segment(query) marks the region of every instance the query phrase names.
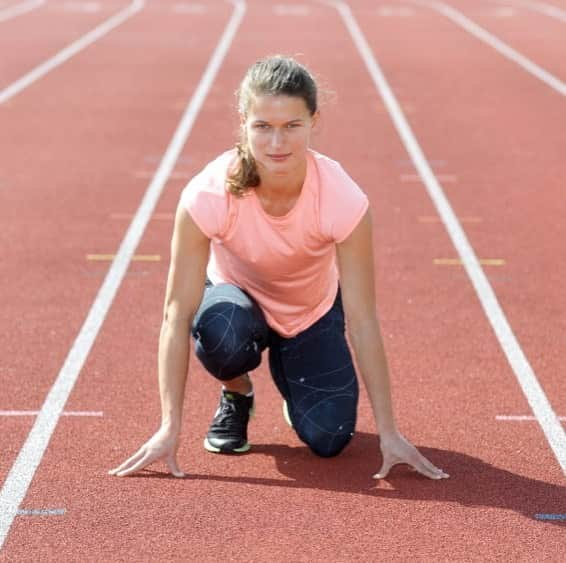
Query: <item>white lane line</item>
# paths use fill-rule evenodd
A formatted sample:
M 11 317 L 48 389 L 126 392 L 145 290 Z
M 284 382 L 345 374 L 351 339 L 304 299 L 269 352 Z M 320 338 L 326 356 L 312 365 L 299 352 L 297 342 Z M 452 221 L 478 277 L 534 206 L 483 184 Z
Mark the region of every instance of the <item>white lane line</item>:
M 497 415 L 495 418 L 500 421 L 537 421 L 536 417 L 529 415 Z M 566 417 L 561 416 L 557 419 L 561 421 L 566 421 Z
M 40 411 L 25 410 L 0 410 L 0 417 L 4 416 L 7 417 L 13 417 L 38 416 L 40 413 Z M 61 413 L 61 416 L 82 417 L 103 417 L 103 411 L 65 411 Z
M 526 0 L 514 0 L 514 3 L 525 7 L 533 11 L 541 13 L 550 17 L 566 23 L 566 11 L 550 4 L 539 2 L 533 2 Z
M 130 261 L 158 202 L 169 175 L 173 169 L 221 65 L 226 55 L 246 10 L 245 0 L 229 0 L 234 6 L 233 13 L 172 138 L 164 154 L 155 176 L 151 182 L 120 246 L 118 253 L 107 274 L 84 323 L 54 383 L 47 396 L 39 414 L 0 491 L 0 549 L 2 548 L 15 516 L 39 465 L 65 405 L 127 270 Z
M 12 19 L 18 16 L 36 9 L 45 3 L 45 0 L 29 0 L 18 4 L 14 5 L 0 11 L 0 23 L 4 22 L 10 19 Z
M 65 62 L 84 49 L 104 36 L 141 10 L 145 4 L 145 0 L 133 0 L 130 5 L 113 16 L 89 32 L 85 35 L 69 45 L 22 77 L 7 87 L 0 91 L 0 104 L 5 102 Z
M 420 5 L 424 5 L 437 11 L 448 18 L 474 36 L 487 44 L 504 56 L 517 64 L 532 75 L 540 80 L 549 86 L 561 95 L 566 96 L 566 83 L 562 81 L 538 65 L 468 18 L 463 14 L 452 7 L 442 2 L 423 0 L 411 0 Z
M 422 177 L 427 191 L 439 214 L 467 272 L 486 315 L 504 352 L 521 388 L 527 399 L 562 470 L 566 475 L 566 434 L 546 396 L 531 366 L 513 332 L 474 251 L 465 234 L 441 186 L 428 163 L 421 148 L 371 50 L 349 7 L 341 0 L 333 0 L 333 4 L 339 12 L 389 112 L 400 137 L 417 170 Z

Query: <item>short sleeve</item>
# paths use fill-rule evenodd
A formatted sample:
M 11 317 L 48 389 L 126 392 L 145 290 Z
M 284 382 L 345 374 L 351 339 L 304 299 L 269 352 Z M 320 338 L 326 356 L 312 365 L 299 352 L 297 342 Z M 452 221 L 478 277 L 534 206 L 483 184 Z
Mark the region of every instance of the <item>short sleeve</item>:
M 365 214 L 369 206 L 369 201 L 367 196 L 354 180 L 348 175 L 339 163 L 328 158 L 324 157 L 318 161 L 320 184 L 320 224 L 323 236 L 328 240 L 341 243 L 351 234 Z
M 225 158 L 220 157 L 205 167 L 201 172 L 191 179 L 182 192 L 180 198 L 180 204 L 190 215 L 201 231 L 210 239 L 221 237 L 227 223 L 228 209 L 228 193 L 225 187 L 225 182 L 228 164 Z

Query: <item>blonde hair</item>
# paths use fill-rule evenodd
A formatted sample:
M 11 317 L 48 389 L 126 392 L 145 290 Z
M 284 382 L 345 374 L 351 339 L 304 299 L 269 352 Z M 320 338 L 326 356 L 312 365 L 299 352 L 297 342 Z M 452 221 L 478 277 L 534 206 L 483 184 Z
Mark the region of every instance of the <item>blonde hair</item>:
M 311 73 L 293 58 L 279 55 L 258 60 L 248 70 L 236 93 L 238 101 L 238 110 L 241 116 L 246 116 L 253 97 L 260 95 L 283 95 L 299 97 L 303 99 L 311 116 L 315 114 L 318 108 L 318 91 L 316 83 Z M 241 196 L 250 188 L 259 186 L 260 179 L 256 163 L 248 148 L 245 131 L 242 127 L 240 137 L 236 145 L 238 159 L 235 167 L 227 179 L 228 191 L 237 196 Z

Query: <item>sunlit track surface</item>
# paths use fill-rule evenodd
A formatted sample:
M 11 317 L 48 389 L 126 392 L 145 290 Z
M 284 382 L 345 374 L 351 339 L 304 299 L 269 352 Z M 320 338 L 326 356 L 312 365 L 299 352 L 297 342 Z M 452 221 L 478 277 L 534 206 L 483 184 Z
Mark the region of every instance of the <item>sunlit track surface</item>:
M 339 13 L 329 3 L 251 1 L 197 115 L 188 140 L 169 167 L 162 158 L 235 8 L 224 2 L 149 1 L 140 13 L 0 107 L 0 217 L 2 241 L 0 303 L 4 353 L 0 359 L 0 423 L 4 437 L 0 473 L 5 480 L 112 264 L 88 256 L 115 256 L 149 186 L 160 173 L 166 183 L 134 256 L 161 258 L 131 262 L 8 534 L 0 560 L 313 561 L 389 560 L 394 561 L 554 561 L 563 550 L 564 477 L 515 380 L 465 272 Z M 232 459 L 203 452 L 202 439 L 217 403 L 218 387 L 194 360 L 189 374 L 184 432 L 178 459 L 188 479 L 167 479 L 160 464 L 134 478 L 114 479 L 105 474 L 152 433 L 159 419 L 155 363 L 174 209 L 185 182 L 215 155 L 233 144 L 238 125 L 233 94 L 245 69 L 256 57 L 277 52 L 296 54 L 315 70 L 325 92 L 322 123 L 313 147 L 340 161 L 369 194 L 374 216 L 379 312 L 394 384 L 395 401 L 401 427 L 423 452 L 453 476 L 448 482 L 428 482 L 399 467 L 384 484 L 370 481 L 380 462 L 376 432 L 365 394 L 360 405 L 357 437 L 340 457 L 326 461 L 310 455 L 282 420 L 280 399 L 264 365 L 254 375 L 258 414 L 250 427 L 251 454 Z M 435 10 L 410 2 L 355 0 L 349 4 L 433 172 L 443 188 L 513 328 L 562 423 L 566 397 L 561 375 L 565 346 L 559 241 L 564 240 L 564 98 Z M 448 3 L 563 81 L 561 21 L 514 6 L 515 16 L 492 15 L 505 3 L 468 1 Z M 112 12 L 94 11 L 94 3 L 74 2 L 74 14 L 43 8 L 4 23 L 5 30 L 54 16 L 84 24 L 83 34 L 128 3 L 112 3 Z M 31 59 L 26 49 L 10 52 L 10 63 L 20 76 Z M 57 30 L 58 49 L 69 40 Z M 50 55 L 36 50 L 34 64 Z

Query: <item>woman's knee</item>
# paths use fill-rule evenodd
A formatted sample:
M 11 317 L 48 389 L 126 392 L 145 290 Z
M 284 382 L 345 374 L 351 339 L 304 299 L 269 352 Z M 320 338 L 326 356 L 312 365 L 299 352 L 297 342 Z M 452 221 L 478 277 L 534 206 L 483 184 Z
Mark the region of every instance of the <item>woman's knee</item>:
M 334 457 L 341 453 L 344 448 L 349 444 L 354 434 L 355 429 L 353 424 L 350 425 L 347 424 L 339 426 L 336 433 L 330 433 L 315 427 L 303 428 L 301 434 L 301 438 L 311 450 L 312 452 L 321 457 Z
M 257 367 L 261 361 L 261 353 L 267 343 L 268 329 L 260 309 L 249 297 L 236 287 L 223 284 L 207 289 L 205 297 L 193 323 L 192 334 L 195 339 L 195 353 L 204 366 L 212 375 L 221 380 L 229 380 Z

